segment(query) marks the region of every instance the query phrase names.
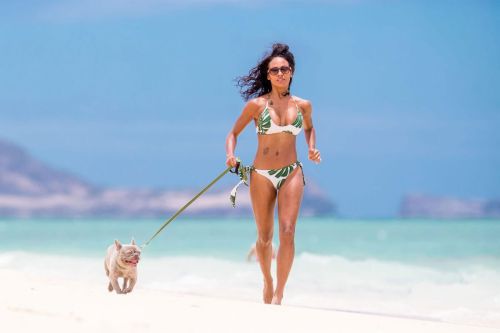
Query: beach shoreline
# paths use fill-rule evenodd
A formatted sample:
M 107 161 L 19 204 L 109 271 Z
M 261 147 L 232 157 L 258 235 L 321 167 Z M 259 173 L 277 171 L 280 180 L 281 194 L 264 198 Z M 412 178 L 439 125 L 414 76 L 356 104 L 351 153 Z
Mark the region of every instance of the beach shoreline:
M 152 332 L 169 330 L 175 332 L 253 332 L 257 331 L 316 332 L 330 332 L 334 331 L 351 332 L 441 332 L 466 333 L 471 332 L 500 333 L 500 329 L 468 325 L 461 325 L 414 318 L 395 317 L 387 315 L 363 313 L 353 311 L 317 309 L 308 307 L 266 305 L 255 302 L 233 300 L 138 287 L 131 294 L 119 295 L 106 291 L 106 285 L 84 281 L 42 276 L 13 269 L 2 269 L 0 271 L 0 294 L 3 300 L 0 306 L 0 316 L 4 328 L 10 332 L 47 331 L 55 332 Z

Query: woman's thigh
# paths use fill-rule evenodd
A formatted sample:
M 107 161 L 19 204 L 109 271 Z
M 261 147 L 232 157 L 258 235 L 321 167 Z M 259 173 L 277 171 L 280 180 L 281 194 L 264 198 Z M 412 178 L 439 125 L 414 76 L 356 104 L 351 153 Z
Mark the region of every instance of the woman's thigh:
M 260 231 L 269 231 L 273 229 L 274 211 L 277 192 L 269 180 L 255 172 L 251 172 L 250 181 L 250 193 L 252 204 L 254 214 L 257 226 Z
M 281 228 L 283 223 L 295 225 L 299 212 L 302 200 L 304 188 L 304 183 L 302 169 L 301 167 L 297 167 L 288 177 L 281 187 L 278 193 L 278 214 L 280 226 Z

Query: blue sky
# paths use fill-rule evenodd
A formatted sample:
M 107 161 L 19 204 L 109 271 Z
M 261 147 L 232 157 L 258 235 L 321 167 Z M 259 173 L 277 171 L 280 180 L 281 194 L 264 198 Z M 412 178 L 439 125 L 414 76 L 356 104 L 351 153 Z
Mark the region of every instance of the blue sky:
M 146 0 L 142 1 L 97 0 L 0 2 L 0 136 L 23 146 L 37 158 L 101 185 L 133 187 L 201 188 L 224 168 L 224 144 L 225 136 L 244 105 L 234 84 L 234 78 L 247 72 L 275 40 L 289 43 L 296 57 L 297 67 L 292 93 L 312 101 L 318 142 L 323 158 L 323 164 L 305 163 L 306 177 L 322 186 L 337 203 L 343 217 L 395 216 L 402 196 L 408 193 L 421 193 L 469 198 L 499 198 L 500 194 L 500 6 L 496 1 L 256 1 L 233 0 L 205 1 Z M 254 129 L 250 125 L 239 139 L 237 153 L 248 164 L 252 160 L 256 144 Z M 301 160 L 306 161 L 305 142 L 302 136 L 299 141 Z M 227 176 L 224 182 L 229 186 L 236 180 Z

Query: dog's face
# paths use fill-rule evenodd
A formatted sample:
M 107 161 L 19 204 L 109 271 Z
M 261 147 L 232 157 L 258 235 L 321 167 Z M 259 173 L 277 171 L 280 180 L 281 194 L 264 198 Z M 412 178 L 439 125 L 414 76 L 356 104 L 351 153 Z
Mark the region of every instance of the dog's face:
M 121 244 L 117 239 L 115 242 L 115 247 L 118 252 L 119 260 L 127 265 L 133 266 L 137 266 L 138 262 L 139 262 L 141 253 L 141 249 L 136 244 L 132 238 L 131 244 Z

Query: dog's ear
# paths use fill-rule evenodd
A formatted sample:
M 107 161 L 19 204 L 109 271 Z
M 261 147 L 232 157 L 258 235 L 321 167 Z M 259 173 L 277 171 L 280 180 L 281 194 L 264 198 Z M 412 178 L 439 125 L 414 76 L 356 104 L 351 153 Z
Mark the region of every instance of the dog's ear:
M 122 245 L 119 240 L 115 240 L 115 244 L 116 250 L 120 250 L 122 247 Z
M 133 238 L 132 237 L 131 243 L 132 245 L 136 245 L 135 239 Z

